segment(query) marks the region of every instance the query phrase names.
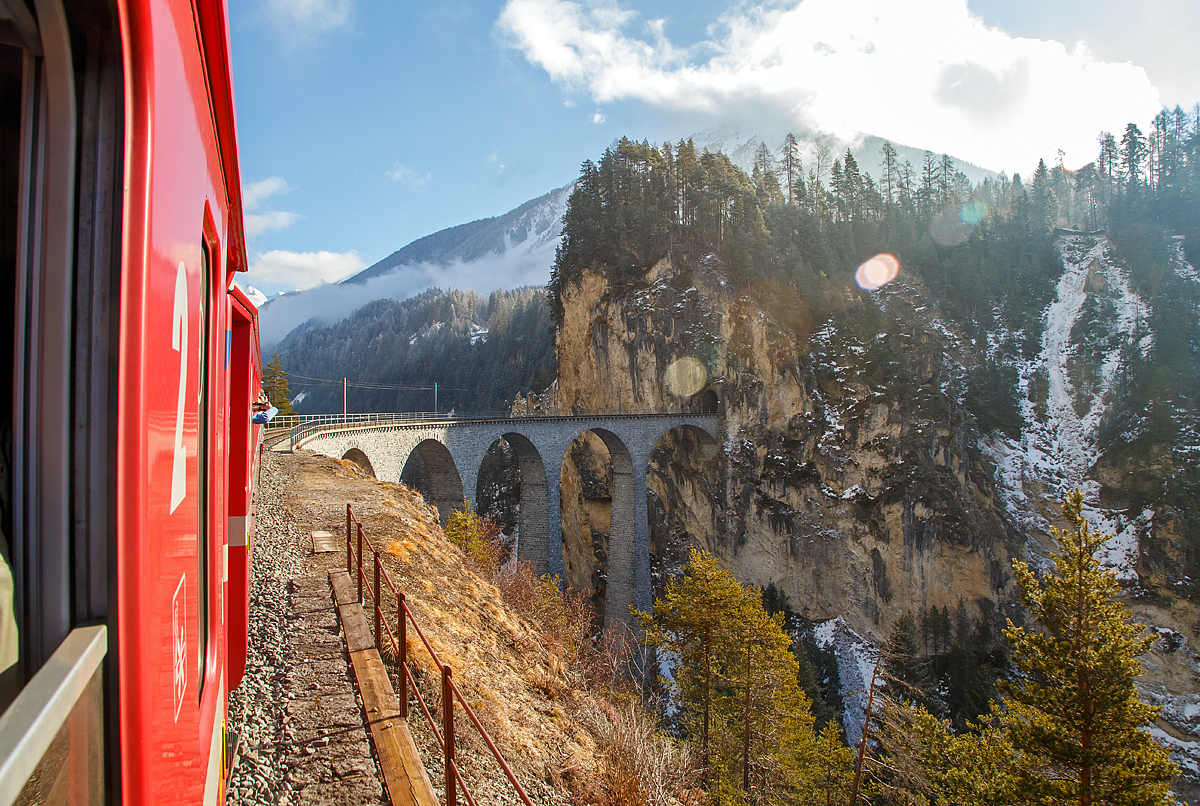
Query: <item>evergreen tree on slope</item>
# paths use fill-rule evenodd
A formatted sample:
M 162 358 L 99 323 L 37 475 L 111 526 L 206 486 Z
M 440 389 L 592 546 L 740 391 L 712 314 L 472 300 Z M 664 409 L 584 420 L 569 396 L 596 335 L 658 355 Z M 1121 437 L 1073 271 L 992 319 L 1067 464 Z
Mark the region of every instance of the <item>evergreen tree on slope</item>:
M 1053 557 L 1055 569 L 1039 580 L 1024 562 L 1013 562 L 1025 606 L 1038 628 L 1026 629 L 1009 624 L 1006 634 L 1012 645 L 1012 660 L 1026 675 L 1006 688 L 1010 740 L 1023 759 L 1017 778 L 1018 793 L 1026 803 L 1147 806 L 1174 802 L 1169 785 L 1178 771 L 1163 748 L 1145 731 L 1158 709 L 1139 701 L 1133 680 L 1142 670 L 1137 657 L 1147 651 L 1153 638 L 1140 636 L 1142 627 L 1127 623 L 1125 608 L 1114 599 L 1120 589 L 1114 573 L 1101 567 L 1094 554 L 1111 535 L 1094 534 L 1082 514 L 1082 494 L 1076 490 L 1064 500 L 1063 511 L 1072 528 L 1052 531 L 1060 549 Z
M 760 590 L 741 586 L 730 572 L 720 569 L 713 555 L 693 549 L 683 577 L 668 582 L 665 597 L 655 602 L 653 613 L 638 613 L 648 645 L 660 649 L 673 664 L 671 688 L 681 712 L 680 725 L 701 750 L 709 798 L 713 804 L 817 802 L 825 788 L 844 789 L 848 774 L 848 752 L 830 752 L 829 745 L 841 743 L 836 728 L 827 728 L 821 745 L 826 755 L 818 760 L 810 702 L 797 681 L 798 664 L 791 650 L 792 639 L 783 631 L 782 614 L 768 615 L 763 607 Z
M 277 351 L 273 356 L 273 360 L 264 366 L 261 385 L 272 405 L 276 407 L 281 415 L 291 415 L 295 413 L 291 405 L 290 399 L 291 395 L 287 378 L 288 374 L 282 368 Z

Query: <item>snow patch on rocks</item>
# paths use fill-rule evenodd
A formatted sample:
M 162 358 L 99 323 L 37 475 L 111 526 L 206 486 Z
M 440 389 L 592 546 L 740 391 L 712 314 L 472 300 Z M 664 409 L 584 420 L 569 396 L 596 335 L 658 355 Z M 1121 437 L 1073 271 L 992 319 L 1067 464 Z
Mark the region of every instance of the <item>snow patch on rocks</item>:
M 844 705 L 843 721 L 847 741 L 852 747 L 859 742 L 863 733 L 868 692 L 874 678 L 875 668 L 879 659 L 879 650 L 869 641 L 851 629 L 841 616 L 815 626 L 814 631 L 815 642 L 823 650 L 833 652 L 837 662 L 840 681 L 840 691 Z
M 1140 539 L 1152 526 L 1152 513 L 1102 509 L 1098 504 L 1099 485 L 1088 477 L 1100 456 L 1099 427 L 1110 411 L 1122 370 L 1122 345 L 1133 344 L 1144 357 L 1153 349 L 1153 337 L 1144 326 L 1150 315 L 1147 303 L 1132 289 L 1127 268 L 1119 261 L 1107 236 L 1081 233 L 1061 235 L 1057 244 L 1065 269 L 1058 282 L 1056 299 L 1045 309 L 1041 354 L 1031 359 L 1014 359 L 1019 377 L 1018 388 L 1025 393 L 1019 403 L 1024 425 L 1019 441 L 995 434 L 981 441 L 981 446 L 997 466 L 997 488 L 1010 522 L 1032 537 L 1028 547 L 1032 564 L 1045 568 L 1046 561 L 1033 535 L 1049 533 L 1049 524 L 1042 514 L 1075 488 L 1083 490 L 1086 515 L 1095 527 L 1114 536 L 1096 556 L 1126 584 L 1135 584 Z M 1103 300 L 1108 310 L 1099 323 L 1113 336 L 1101 350 L 1087 359 L 1100 365 L 1091 388 L 1077 389 L 1071 368 L 1081 359 L 1080 350 L 1097 346 L 1080 344 L 1076 328 L 1084 315 L 1090 295 Z M 1029 399 L 1035 386 L 1041 386 L 1045 400 Z M 988 342 L 1007 340 L 1012 334 L 1001 334 Z

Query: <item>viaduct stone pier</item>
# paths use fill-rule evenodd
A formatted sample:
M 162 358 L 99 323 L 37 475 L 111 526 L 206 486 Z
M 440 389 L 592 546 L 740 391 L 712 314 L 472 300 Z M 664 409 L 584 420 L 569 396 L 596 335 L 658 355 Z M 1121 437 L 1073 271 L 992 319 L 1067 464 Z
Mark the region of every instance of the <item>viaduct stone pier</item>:
M 353 460 L 382 480 L 398 481 L 410 456 L 416 451 L 425 465 L 430 484 L 430 499 L 443 519 L 466 498 L 476 500 L 479 469 L 489 448 L 502 437 L 515 451 L 520 471 L 520 496 L 518 558 L 535 563 L 539 573 L 563 574 L 562 528 L 559 483 L 564 457 L 575 439 L 589 430 L 603 441 L 610 453 L 613 474 L 605 620 L 631 621 L 630 604 L 646 612 L 652 605 L 646 476 L 650 454 L 658 441 L 673 429 L 692 429 L 702 440 L 718 442 L 718 416 L 712 412 L 680 413 L 616 414 L 495 418 L 398 419 L 372 422 L 343 421 L 294 428 L 292 444 L 325 455 Z

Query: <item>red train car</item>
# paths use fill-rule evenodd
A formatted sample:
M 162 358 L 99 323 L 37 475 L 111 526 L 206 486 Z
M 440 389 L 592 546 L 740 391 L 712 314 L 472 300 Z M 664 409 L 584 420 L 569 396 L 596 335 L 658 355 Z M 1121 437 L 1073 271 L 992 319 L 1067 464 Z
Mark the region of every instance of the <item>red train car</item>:
M 260 378 L 256 309 L 232 282 L 246 264 L 226 9 L 223 0 L 0 0 L 0 315 L 0 469 L 0 806 L 15 803 L 207 804 L 222 801 L 227 759 L 226 702 L 245 669 L 254 476 L 259 434 L 250 417 Z

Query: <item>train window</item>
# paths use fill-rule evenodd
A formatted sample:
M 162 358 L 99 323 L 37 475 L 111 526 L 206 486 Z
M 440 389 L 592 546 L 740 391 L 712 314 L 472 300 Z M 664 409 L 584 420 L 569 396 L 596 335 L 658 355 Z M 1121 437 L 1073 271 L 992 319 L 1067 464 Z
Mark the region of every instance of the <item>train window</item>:
M 1 713 L 78 625 L 108 618 L 115 552 L 116 395 L 120 284 L 120 246 L 124 142 L 123 57 L 115 3 L 38 2 L 36 17 L 26 2 L 0 2 L 0 709 Z M 115 654 L 107 654 L 103 682 L 106 697 L 116 702 Z M 119 788 L 118 755 L 104 754 L 114 792 Z M 105 721 L 109 744 L 117 745 L 116 719 Z M 115 640 L 116 622 L 108 624 L 109 641 Z
M 0 47 L 0 311 L 8 325 L 0 328 L 0 432 L 0 712 L 4 711 L 19 689 L 19 647 L 13 570 L 11 505 L 11 454 L 14 353 L 12 318 L 15 307 L 15 282 L 17 263 L 18 211 L 23 60 L 23 49 L 4 42 Z

